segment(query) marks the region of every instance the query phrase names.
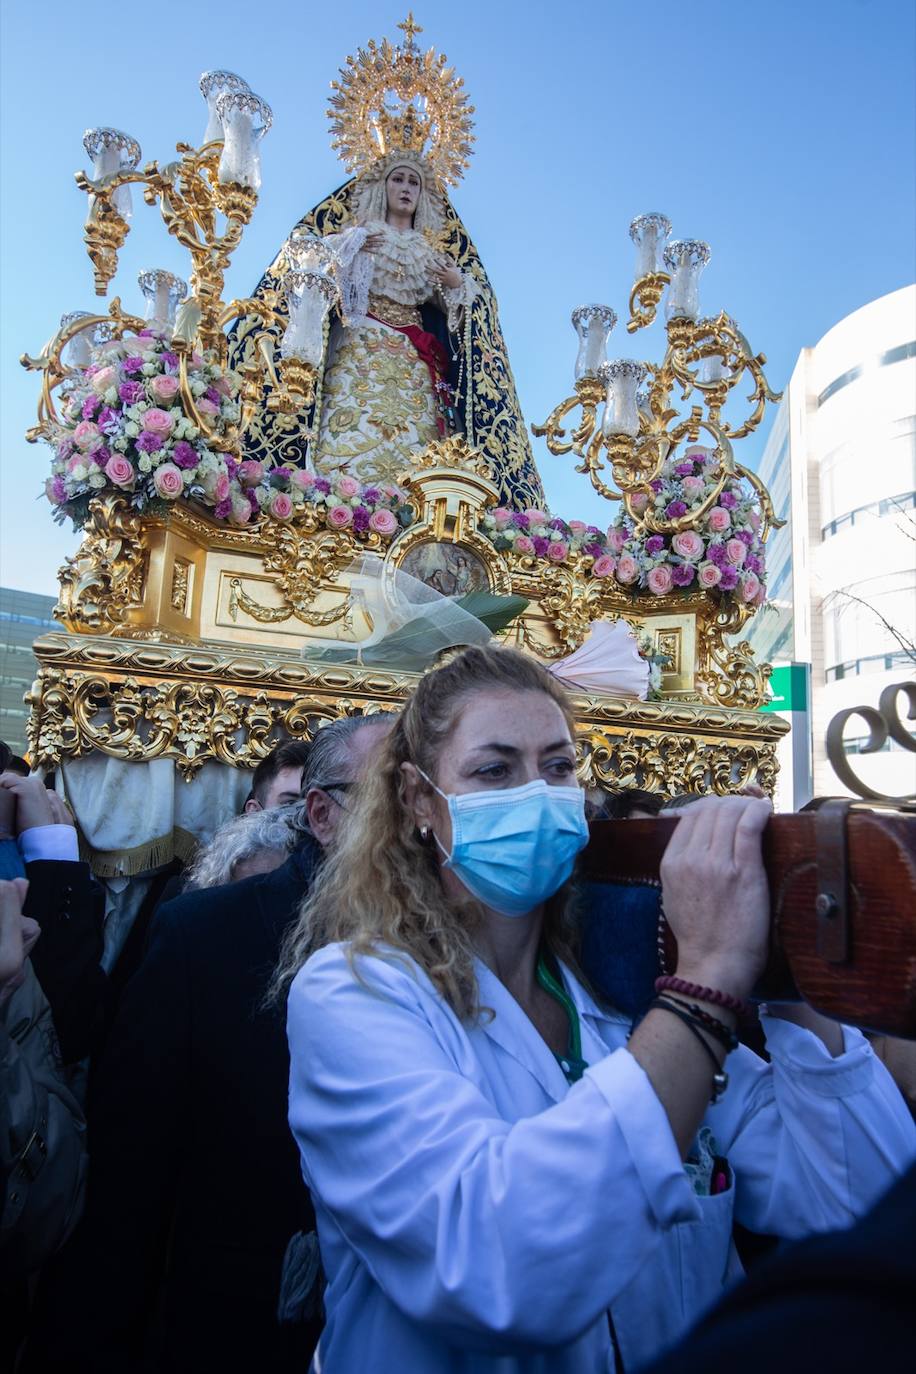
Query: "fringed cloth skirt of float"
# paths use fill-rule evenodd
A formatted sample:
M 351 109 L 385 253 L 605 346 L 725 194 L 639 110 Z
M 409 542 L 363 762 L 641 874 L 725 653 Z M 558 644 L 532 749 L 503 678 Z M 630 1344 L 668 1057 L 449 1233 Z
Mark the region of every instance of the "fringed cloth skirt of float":
M 426 360 L 405 332 L 368 317 L 359 324 L 348 327 L 337 326 L 329 350 L 330 363 L 325 371 L 315 470 L 326 477 L 342 471 L 364 483 L 396 482 L 418 452 L 440 437 L 439 411 L 433 386 L 434 360 Z M 422 347 L 427 340 L 440 347 L 434 337 L 416 329 Z

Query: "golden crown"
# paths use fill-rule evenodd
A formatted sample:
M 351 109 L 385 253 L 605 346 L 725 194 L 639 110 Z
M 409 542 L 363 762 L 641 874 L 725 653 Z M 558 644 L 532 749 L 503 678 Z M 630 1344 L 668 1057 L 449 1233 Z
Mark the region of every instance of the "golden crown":
M 413 38 L 423 31 L 410 14 L 399 27 L 405 34 L 405 41 L 395 47 L 386 39 L 379 45 L 371 39 L 367 49 L 359 49 L 356 59 L 348 57 L 339 81 L 333 81 L 328 113 L 335 136 L 332 144 L 347 168 L 358 175 L 364 173 L 376 160 L 398 149 L 422 158 L 440 184 L 457 184 L 468 164 L 473 142 L 473 109 L 463 89 L 463 81 L 432 48 L 422 54 Z

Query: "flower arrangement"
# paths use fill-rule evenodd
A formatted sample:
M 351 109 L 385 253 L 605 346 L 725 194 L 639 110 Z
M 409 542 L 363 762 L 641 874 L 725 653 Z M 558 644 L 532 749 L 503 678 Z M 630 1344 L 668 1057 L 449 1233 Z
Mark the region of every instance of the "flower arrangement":
M 388 483 L 362 484 L 353 477 L 339 473 L 330 479 L 305 469 L 283 466 L 269 467 L 255 460 L 247 460 L 238 465 L 238 483 L 252 509 L 282 521 L 288 521 L 306 507 L 311 507 L 320 522 L 333 531 L 349 530 L 357 539 L 373 533 L 388 541 L 414 521 L 415 513 L 403 488 Z
M 504 506 L 484 513 L 480 526 L 481 533 L 491 541 L 497 550 L 554 564 L 562 564 L 573 561 L 582 553 L 590 555 L 596 561 L 591 570 L 596 576 L 595 565 L 608 555 L 607 537 L 598 527 L 575 520 L 567 522 L 545 511 L 533 508 L 522 512 L 513 512 Z
M 541 510 L 514 512 L 502 507 L 486 512 L 479 528 L 498 550 L 521 557 L 556 564 L 569 563 L 583 553 L 591 557 L 590 576 L 609 580 L 629 592 L 648 591 L 653 597 L 699 590 L 732 596 L 756 608 L 765 601 L 765 552 L 761 536 L 762 520 L 755 495 L 743 479 L 729 478 L 715 503 L 691 527 L 674 534 L 655 534 L 636 522 L 623 507 L 605 534 L 593 525 L 556 518 Z M 714 458 L 709 450 L 694 446 L 682 456 L 667 460 L 649 495 L 641 492 L 632 500 L 637 518 L 651 507 L 671 520 L 700 508 L 716 484 Z
M 765 551 L 761 536 L 762 520 L 755 495 L 743 479 L 729 477 L 715 503 L 691 527 L 675 534 L 655 534 L 635 524 L 623 509 L 607 533 L 615 563 L 614 576 L 623 586 L 643 588 L 659 598 L 673 592 L 698 590 L 733 595 L 738 601 L 757 607 L 765 601 Z M 667 459 L 659 478 L 651 482 L 652 496 L 638 493 L 633 502 L 637 516 L 652 507 L 670 519 L 681 517 L 698 508 L 716 485 L 714 459 L 710 450 L 694 446 L 683 455 Z
M 182 496 L 192 497 L 213 508 L 215 516 L 241 521 L 241 495 L 234 480 L 237 466 L 231 456 L 214 452 L 204 441 L 198 427 L 185 412 L 180 390 L 179 359 L 161 335 L 149 329 L 138 334 L 104 342 L 93 351 L 91 363 L 71 380 L 54 444 L 55 457 L 44 489 L 59 523 L 69 516 L 78 528 L 85 522 L 90 499 L 105 490 L 125 493 L 135 509 L 162 508 Z M 195 353 L 189 361 L 188 380 L 196 404 L 218 439 L 239 419 L 238 378 Z

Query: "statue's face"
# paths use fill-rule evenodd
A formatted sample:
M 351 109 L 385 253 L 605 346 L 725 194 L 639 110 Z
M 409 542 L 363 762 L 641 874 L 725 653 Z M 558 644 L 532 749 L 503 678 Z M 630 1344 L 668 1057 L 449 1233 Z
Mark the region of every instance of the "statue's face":
M 422 187 L 421 179 L 414 170 L 408 167 L 395 167 L 389 175 L 386 183 L 388 212 L 413 215 L 416 209 Z

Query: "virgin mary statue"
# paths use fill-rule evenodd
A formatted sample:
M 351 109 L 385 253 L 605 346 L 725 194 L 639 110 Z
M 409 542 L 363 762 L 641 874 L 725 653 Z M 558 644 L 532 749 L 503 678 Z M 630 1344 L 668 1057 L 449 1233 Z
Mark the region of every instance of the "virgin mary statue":
M 404 44 L 372 43 L 344 68 L 330 101 L 336 148 L 355 176 L 301 218 L 254 292 L 282 310 L 281 280 L 293 261 L 294 247 L 319 239 L 330 256 L 340 299 L 329 320 L 314 404 L 299 416 L 283 416 L 269 410 L 267 389 L 247 443 L 247 457 L 307 466 L 324 477 L 344 472 L 365 483 L 397 481 L 430 445 L 456 434 L 482 454 L 500 487 L 501 502 L 521 509 L 545 503 L 514 386 L 492 290 L 476 249 L 449 200 L 445 186 L 460 179 L 472 145 L 470 110 L 460 81 L 431 50 L 423 55 L 413 42 L 419 27 L 408 19 Z M 232 364 L 244 364 L 261 326 L 248 316 L 235 329 Z

